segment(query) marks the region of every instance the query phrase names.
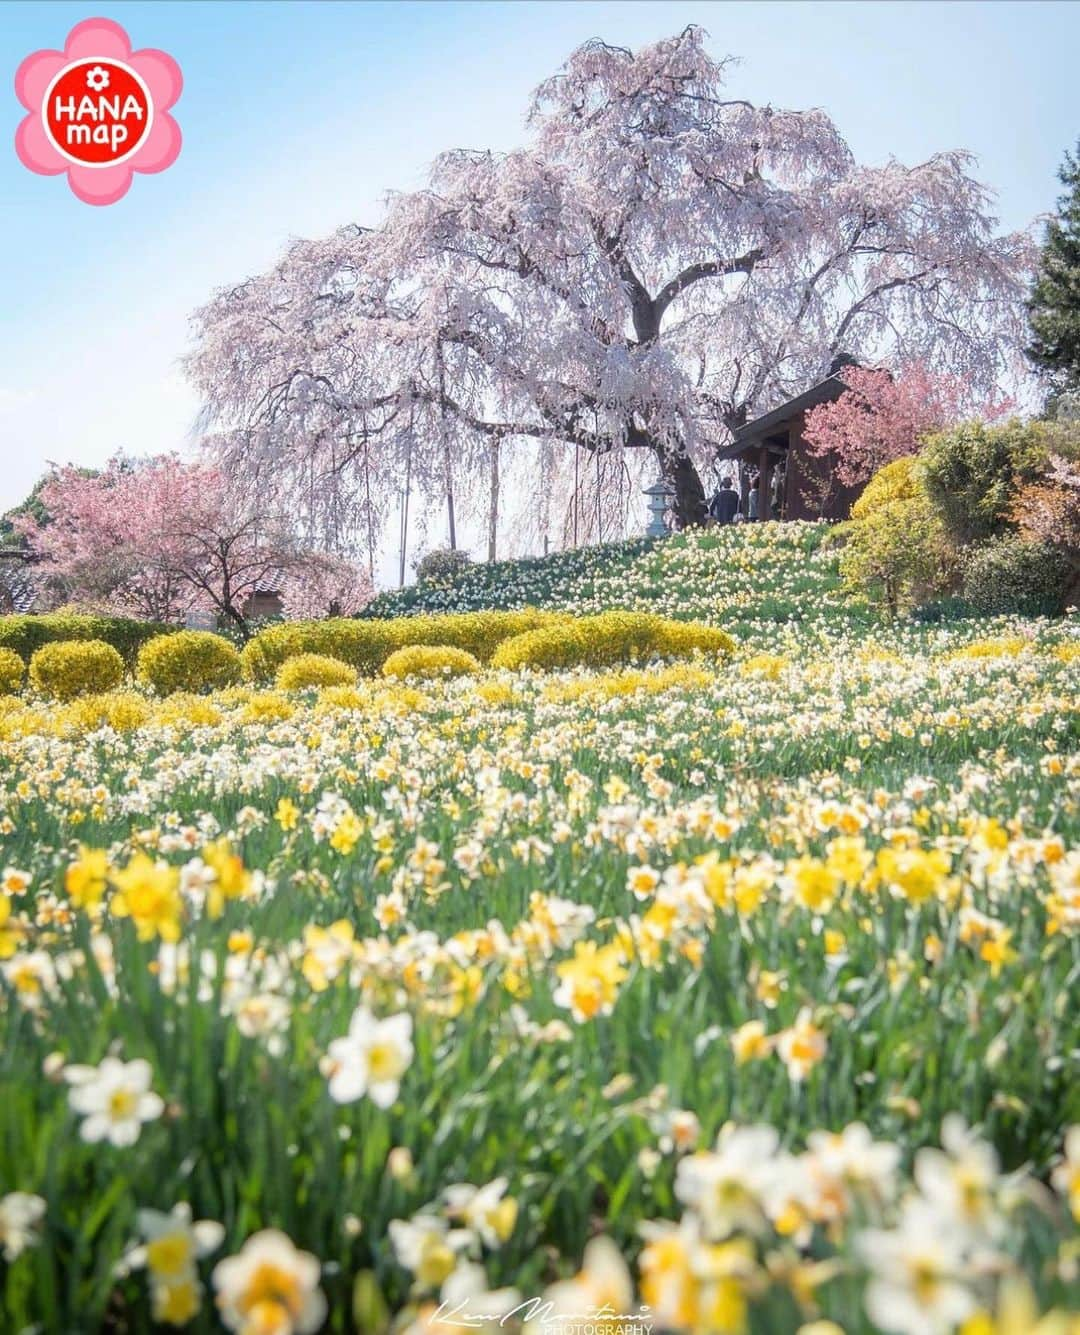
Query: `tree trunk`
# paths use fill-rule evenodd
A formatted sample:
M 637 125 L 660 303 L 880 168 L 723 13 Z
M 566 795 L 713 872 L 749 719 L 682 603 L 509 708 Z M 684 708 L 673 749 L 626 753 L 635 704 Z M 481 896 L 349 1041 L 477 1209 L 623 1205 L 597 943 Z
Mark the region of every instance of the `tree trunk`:
M 452 480 L 448 470 L 446 488 L 446 494 L 448 517 L 449 547 L 452 552 L 457 550 L 454 496 Z
M 707 508 L 704 488 L 695 466 L 689 456 L 666 453 L 660 461 L 665 479 L 674 489 L 673 508 L 679 529 L 704 525 L 707 517 Z
M 451 452 L 446 430 L 445 381 L 445 371 L 441 343 L 437 345 L 438 363 L 438 377 L 440 400 L 440 415 L 444 461 L 445 485 L 448 518 L 449 540 L 449 549 L 455 552 L 457 547 L 452 465 Z
M 499 464 L 500 440 L 493 439 L 490 446 L 491 456 L 489 511 L 488 555 L 488 561 L 494 561 L 496 557 L 497 534 L 500 484 Z

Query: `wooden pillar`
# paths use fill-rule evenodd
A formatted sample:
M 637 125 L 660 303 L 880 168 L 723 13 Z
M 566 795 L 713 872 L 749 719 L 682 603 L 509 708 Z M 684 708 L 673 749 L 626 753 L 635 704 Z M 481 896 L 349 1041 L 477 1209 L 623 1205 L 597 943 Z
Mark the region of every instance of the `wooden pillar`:
M 762 443 L 759 452 L 758 507 L 758 520 L 763 521 L 771 518 L 769 500 L 770 462 L 769 452 L 766 445 Z

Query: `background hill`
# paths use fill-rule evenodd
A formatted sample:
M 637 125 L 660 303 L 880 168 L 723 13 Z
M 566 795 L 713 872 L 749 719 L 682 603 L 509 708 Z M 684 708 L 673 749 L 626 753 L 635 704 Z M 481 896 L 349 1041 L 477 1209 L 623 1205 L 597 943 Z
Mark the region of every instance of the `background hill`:
M 449 583 L 425 582 L 377 596 L 363 615 L 378 618 L 421 613 L 542 607 L 587 614 L 616 608 L 651 612 L 728 627 L 769 629 L 780 623 L 809 629 L 873 619 L 864 602 L 850 598 L 841 588 L 837 551 L 826 543 L 830 525 L 802 523 L 765 523 L 691 532 L 657 540 L 646 539 L 559 552 L 546 557 L 473 565 Z

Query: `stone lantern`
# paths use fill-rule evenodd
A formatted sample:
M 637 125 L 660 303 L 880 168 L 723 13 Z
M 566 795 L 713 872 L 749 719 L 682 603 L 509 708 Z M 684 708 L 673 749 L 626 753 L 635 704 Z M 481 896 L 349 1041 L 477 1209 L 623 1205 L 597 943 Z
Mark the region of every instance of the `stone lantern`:
M 649 487 L 642 490 L 648 501 L 649 521 L 645 536 L 657 538 L 668 536 L 671 531 L 665 519 L 665 511 L 676 492 L 661 479 Z

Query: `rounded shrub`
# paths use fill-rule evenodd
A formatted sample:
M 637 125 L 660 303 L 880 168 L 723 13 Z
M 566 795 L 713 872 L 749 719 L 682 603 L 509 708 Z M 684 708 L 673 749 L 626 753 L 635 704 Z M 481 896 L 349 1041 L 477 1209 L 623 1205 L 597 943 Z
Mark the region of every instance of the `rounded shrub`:
M 458 549 L 434 549 L 423 556 L 415 565 L 417 580 L 421 582 L 451 585 L 472 564 L 468 554 Z
M 175 692 L 157 706 L 154 717 L 156 722 L 166 726 L 188 729 L 196 727 L 214 727 L 222 722 L 222 714 L 216 703 L 211 702 L 207 697 L 187 692 Z
M 12 649 L 0 647 L 0 695 L 8 695 L 17 693 L 22 685 L 25 674 L 25 666 L 19 654 Z
M 614 611 L 540 627 L 505 640 L 492 655 L 492 666 L 507 669 L 530 668 L 549 671 L 581 666 L 603 668 L 656 658 L 685 658 L 697 653 L 730 654 L 736 645 L 725 631 L 699 623 L 678 621 L 646 613 Z
M 356 668 L 338 658 L 316 653 L 302 653 L 289 658 L 281 665 L 276 675 L 276 685 L 283 690 L 301 690 L 314 687 L 349 686 L 355 685 L 358 676 Z
M 1009 509 L 1017 488 L 1041 475 L 1049 459 L 1048 442 L 1055 438 L 1044 423 L 1013 419 L 995 425 L 971 420 L 928 437 L 918 458 L 927 494 L 956 543 L 976 542 L 1001 531 L 1007 526 Z
M 587 650 L 587 639 L 580 622 L 523 632 L 503 642 L 494 653 L 491 662 L 493 667 L 514 670 L 525 668 L 551 671 L 574 666 L 584 662 Z
M 665 657 L 689 657 L 696 653 L 725 656 L 731 655 L 736 647 L 734 639 L 725 631 L 701 623 L 665 620 L 657 635 L 656 651 Z
M 221 688 L 239 681 L 241 674 L 241 655 L 225 638 L 211 632 L 186 630 L 172 635 L 151 640 L 140 649 L 137 668 L 137 678 L 160 695 L 167 695 L 177 691 L 200 692 Z
M 845 542 L 839 567 L 848 589 L 884 606 L 890 615 L 908 607 L 921 605 L 948 590 L 955 576 L 955 550 L 947 529 L 928 494 L 919 456 L 903 456 L 882 467 L 871 479 L 852 507 L 851 517 L 842 527 Z
M 103 641 L 90 639 L 58 642 L 44 645 L 33 653 L 30 665 L 30 680 L 35 689 L 55 699 L 70 700 L 82 695 L 110 692 L 120 685 L 124 674 L 124 661 L 117 649 Z
M 476 656 L 463 649 L 444 645 L 414 645 L 397 650 L 388 657 L 382 668 L 383 676 L 400 679 L 466 675 L 477 672 L 481 665 Z
M 1013 534 L 1004 534 L 970 549 L 964 562 L 962 576 L 962 589 L 965 600 L 978 612 L 984 614 L 1056 615 L 1062 611 L 1070 574 L 1070 562 L 1061 549 L 1042 542 L 1026 540 Z
M 390 653 L 405 643 L 398 622 L 373 622 L 344 618 L 330 618 L 319 621 L 278 623 L 262 630 L 247 643 L 242 652 L 244 680 L 261 685 L 275 681 L 278 671 L 288 659 L 306 654 L 332 657 L 353 667 L 362 675 L 374 675 Z

